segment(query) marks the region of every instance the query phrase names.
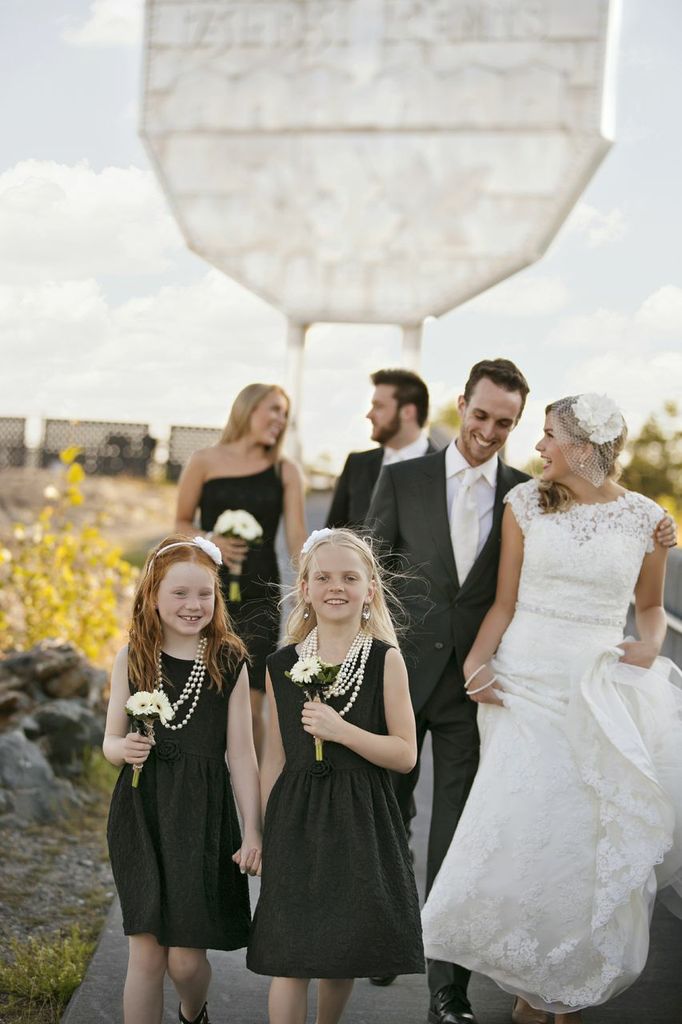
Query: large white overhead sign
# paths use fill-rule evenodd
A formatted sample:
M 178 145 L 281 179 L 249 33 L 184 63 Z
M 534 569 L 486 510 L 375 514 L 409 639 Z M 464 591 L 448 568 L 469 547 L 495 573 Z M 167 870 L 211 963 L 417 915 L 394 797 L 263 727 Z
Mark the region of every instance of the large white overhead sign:
M 417 324 L 428 314 L 441 314 L 540 257 L 609 147 L 605 118 L 605 81 L 609 10 L 606 0 L 147 0 L 146 66 L 142 132 L 181 228 L 191 249 L 303 325 L 320 320 Z

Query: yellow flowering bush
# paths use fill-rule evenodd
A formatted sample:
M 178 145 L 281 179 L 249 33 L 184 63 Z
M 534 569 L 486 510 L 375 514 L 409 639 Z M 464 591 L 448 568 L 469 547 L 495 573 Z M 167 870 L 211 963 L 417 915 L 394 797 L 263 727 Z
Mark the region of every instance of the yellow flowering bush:
M 0 650 L 29 648 L 43 639 L 51 638 L 74 642 L 90 660 L 100 661 L 109 654 L 109 645 L 119 637 L 122 626 L 122 607 L 129 602 L 137 570 L 122 558 L 120 549 L 105 539 L 95 521 L 76 526 L 71 517 L 71 509 L 83 502 L 81 484 L 85 476 L 82 466 L 75 461 L 81 449 L 72 446 L 59 454 L 65 470 L 62 490 L 51 485 L 45 489 L 45 503 L 32 524 L 15 526 L 12 537 L 0 551 Z

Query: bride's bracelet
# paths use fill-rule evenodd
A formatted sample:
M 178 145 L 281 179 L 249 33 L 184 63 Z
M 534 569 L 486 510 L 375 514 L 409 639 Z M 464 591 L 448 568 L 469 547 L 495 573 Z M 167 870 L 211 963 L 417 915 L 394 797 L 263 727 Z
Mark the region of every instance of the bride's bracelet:
M 464 683 L 464 687 L 468 692 L 468 687 L 474 679 L 484 668 L 488 667 L 486 663 L 482 663 L 469 677 Z
M 497 680 L 498 676 L 494 675 L 493 676 L 490 681 L 481 687 L 474 690 L 466 690 L 468 696 L 472 696 L 481 692 L 492 686 Z

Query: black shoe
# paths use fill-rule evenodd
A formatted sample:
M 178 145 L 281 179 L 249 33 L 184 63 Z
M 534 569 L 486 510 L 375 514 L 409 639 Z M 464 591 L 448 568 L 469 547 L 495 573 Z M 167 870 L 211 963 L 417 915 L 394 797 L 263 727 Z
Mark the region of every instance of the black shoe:
M 452 986 L 442 990 L 431 997 L 431 1003 L 427 1019 L 429 1024 L 478 1024 L 472 1011 L 465 992 L 461 990 L 453 991 Z
M 178 1016 L 180 1024 L 210 1024 L 207 1012 L 207 1004 L 205 1003 L 197 1017 L 190 1021 L 182 1015 L 181 1003 L 178 1008 Z
M 393 983 L 396 979 L 398 975 L 388 975 L 384 976 L 375 976 L 369 978 L 370 983 L 376 986 L 384 987 L 389 985 Z

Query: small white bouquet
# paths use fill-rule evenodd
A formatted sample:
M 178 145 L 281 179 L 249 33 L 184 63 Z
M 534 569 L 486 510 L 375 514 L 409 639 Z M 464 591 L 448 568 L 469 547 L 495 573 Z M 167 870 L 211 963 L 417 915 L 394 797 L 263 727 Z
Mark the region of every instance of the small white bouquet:
M 125 705 L 126 712 L 132 719 L 132 730 L 152 738 L 154 732 L 154 722 L 158 720 L 165 726 L 176 715 L 166 694 L 161 690 L 155 689 L 151 691 L 138 691 L 129 698 Z M 142 765 L 133 765 L 133 771 L 132 786 L 137 788 Z
M 254 516 L 246 510 L 240 509 L 236 510 L 226 510 L 218 517 L 212 531 L 220 536 L 233 537 L 246 541 L 251 547 L 262 542 L 263 530 L 261 526 Z M 238 577 L 241 573 L 241 566 L 237 569 L 231 570 L 228 597 L 230 601 L 236 603 L 241 601 L 241 589 Z
M 340 670 L 340 665 L 334 666 L 324 662 L 316 655 L 305 657 L 299 657 L 295 664 L 285 674 L 292 682 L 303 690 L 308 700 L 324 703 L 329 689 L 336 680 Z M 314 737 L 316 762 L 323 762 L 323 740 Z

